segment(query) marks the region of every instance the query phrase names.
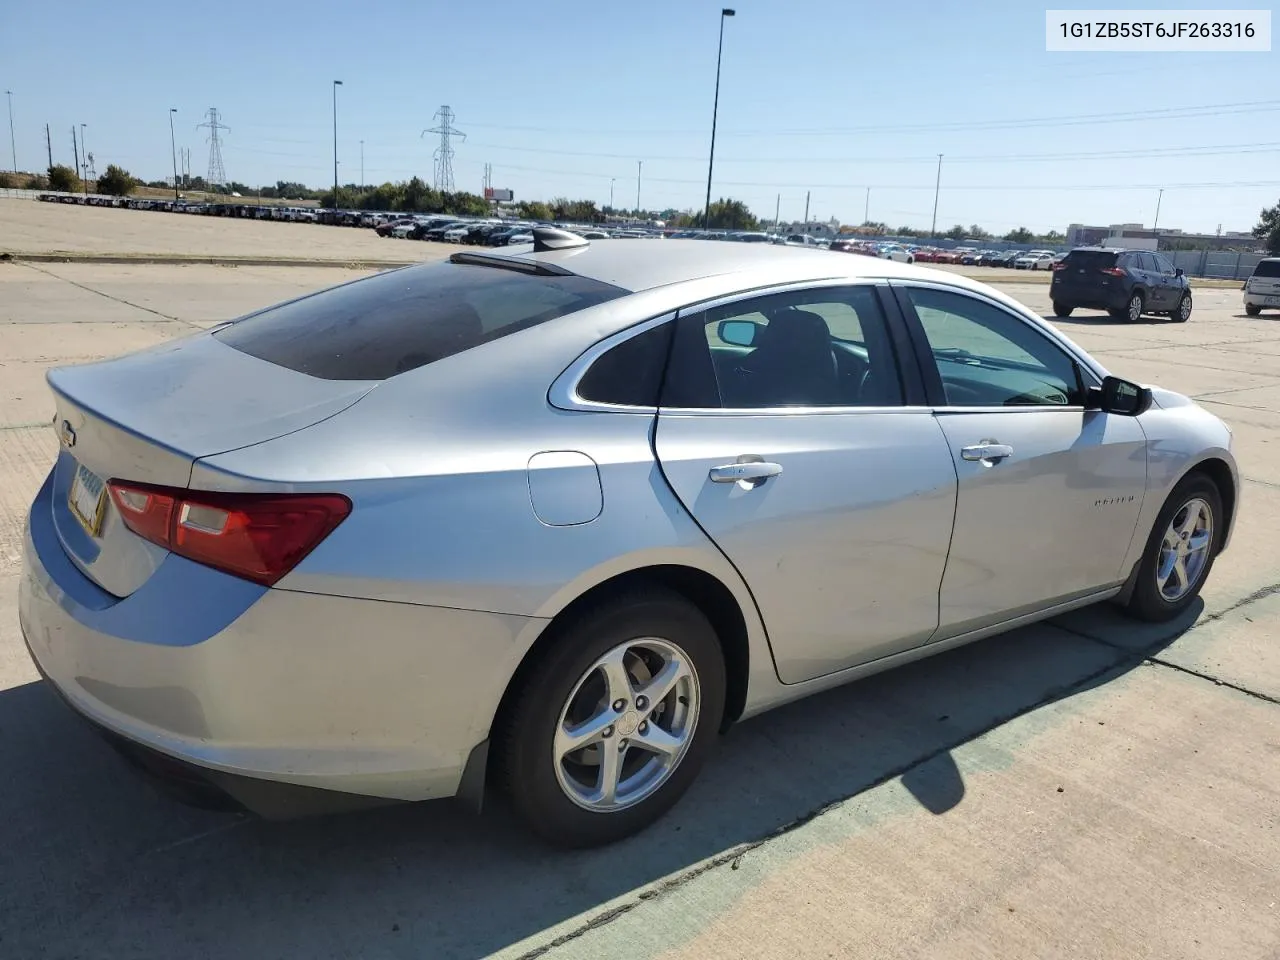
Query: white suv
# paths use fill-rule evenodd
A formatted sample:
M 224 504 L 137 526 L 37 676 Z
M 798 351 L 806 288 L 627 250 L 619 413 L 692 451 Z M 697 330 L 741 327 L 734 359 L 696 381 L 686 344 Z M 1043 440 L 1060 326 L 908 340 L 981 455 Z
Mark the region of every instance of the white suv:
M 1265 308 L 1280 308 L 1280 257 L 1263 259 L 1256 266 L 1253 274 L 1246 282 L 1244 289 L 1244 303 L 1246 314 L 1250 316 L 1256 316 Z

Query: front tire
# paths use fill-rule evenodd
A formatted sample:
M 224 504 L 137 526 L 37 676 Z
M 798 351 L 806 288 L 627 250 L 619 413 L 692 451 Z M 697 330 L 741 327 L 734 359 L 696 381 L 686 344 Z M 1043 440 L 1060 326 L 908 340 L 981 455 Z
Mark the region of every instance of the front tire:
M 1251 317 L 1258 316 L 1261 312 L 1261 307 L 1254 305 L 1246 305 L 1245 310 L 1246 314 Z
M 1192 298 L 1190 293 L 1184 293 L 1180 300 L 1177 308 L 1172 315 L 1175 320 L 1183 323 L 1188 322 L 1191 316 L 1193 305 Z
M 724 709 L 727 675 L 718 636 L 702 612 L 679 594 L 660 588 L 649 588 L 588 608 L 558 626 L 552 642 L 522 679 L 520 688 L 498 722 L 495 739 L 498 780 L 522 820 L 538 835 L 560 847 L 589 847 L 615 842 L 644 829 L 670 809 L 693 781 L 716 740 Z
M 1158 516 L 1148 540 L 1138 571 L 1135 587 L 1126 607 L 1126 612 L 1138 619 L 1150 622 L 1164 622 L 1180 615 L 1197 597 L 1212 568 L 1221 539 L 1225 519 L 1220 492 L 1212 480 L 1203 474 L 1194 474 L 1185 478 L 1175 487 Z
M 1060 318 L 1066 318 L 1071 316 L 1074 308 L 1070 305 L 1055 301 L 1053 304 L 1053 311 L 1055 315 Z

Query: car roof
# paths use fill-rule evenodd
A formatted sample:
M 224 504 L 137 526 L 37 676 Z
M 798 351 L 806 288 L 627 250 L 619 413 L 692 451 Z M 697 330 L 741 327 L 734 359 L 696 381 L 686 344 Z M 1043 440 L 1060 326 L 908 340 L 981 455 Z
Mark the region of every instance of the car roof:
M 715 276 L 733 277 L 748 273 L 750 282 L 741 277 L 735 282 L 740 290 L 780 283 L 839 278 L 863 278 L 896 277 L 924 279 L 938 278 L 940 272 L 891 261 L 852 257 L 842 253 L 770 244 L 712 243 L 691 239 L 641 240 L 618 239 L 538 253 L 530 250 L 496 252 L 485 256 L 523 263 L 542 263 L 634 292 Z M 949 273 L 944 276 L 950 284 L 965 279 Z

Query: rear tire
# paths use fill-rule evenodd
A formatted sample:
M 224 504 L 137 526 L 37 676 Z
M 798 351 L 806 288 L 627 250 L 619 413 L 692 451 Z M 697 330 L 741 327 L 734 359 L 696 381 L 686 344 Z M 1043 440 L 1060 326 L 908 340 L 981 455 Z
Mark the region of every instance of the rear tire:
M 692 783 L 717 739 L 725 704 L 726 670 L 717 634 L 700 610 L 676 592 L 654 586 L 590 607 L 554 627 L 555 637 L 526 674 L 495 727 L 496 777 L 520 818 L 543 839 L 562 847 L 590 847 L 616 842 L 645 828 L 669 810 Z M 663 697 L 646 702 L 642 690 L 669 670 L 681 676 Z M 638 745 L 659 740 L 667 745 L 668 753 L 655 752 Z M 599 734 L 569 736 L 599 722 Z M 612 779 L 606 776 L 609 763 L 616 763 Z M 586 746 L 569 748 L 585 738 Z
M 1139 291 L 1135 291 L 1130 297 L 1126 307 L 1109 311 L 1114 319 L 1130 322 L 1136 322 L 1140 320 L 1145 307 L 1145 296 Z
M 1262 307 L 1254 305 L 1245 305 L 1245 311 L 1248 316 L 1258 316 L 1261 312 Z
M 1211 571 L 1225 528 L 1225 519 L 1220 492 L 1212 480 L 1204 474 L 1196 473 L 1183 479 L 1172 491 L 1161 510 L 1150 533 L 1138 571 L 1136 585 L 1124 610 L 1134 618 L 1150 622 L 1163 622 L 1177 617 L 1195 600 Z M 1202 558 L 1195 550 L 1197 536 L 1207 537 Z M 1207 520 L 1192 524 L 1191 509 L 1203 516 L 1207 512 Z M 1191 524 L 1184 536 L 1181 530 Z
M 1056 317 L 1065 318 L 1071 316 L 1074 308 L 1070 305 L 1055 301 L 1053 304 L 1053 311 Z

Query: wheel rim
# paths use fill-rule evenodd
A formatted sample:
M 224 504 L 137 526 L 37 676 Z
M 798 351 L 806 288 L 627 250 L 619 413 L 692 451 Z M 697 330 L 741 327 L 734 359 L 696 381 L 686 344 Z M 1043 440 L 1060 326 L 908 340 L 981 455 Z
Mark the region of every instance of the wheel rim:
M 687 752 L 696 730 L 700 706 L 700 688 L 694 663 L 681 648 L 667 640 L 647 636 L 625 642 L 602 656 L 579 678 L 560 713 L 553 741 L 553 761 L 559 786 L 574 804 L 594 812 L 614 812 L 641 802 L 666 783 Z
M 1185 320 L 1189 318 L 1192 310 L 1192 301 L 1190 296 L 1184 296 L 1180 302 L 1179 313 L 1181 319 Z
M 1186 596 L 1199 582 L 1209 558 L 1213 535 L 1213 516 L 1211 506 L 1202 498 L 1194 498 L 1185 503 L 1174 515 L 1161 542 L 1156 567 L 1156 586 L 1165 601 L 1175 602 Z
M 1142 299 L 1139 295 L 1135 295 L 1130 301 L 1128 314 L 1130 320 L 1137 320 L 1141 318 L 1142 304 Z

